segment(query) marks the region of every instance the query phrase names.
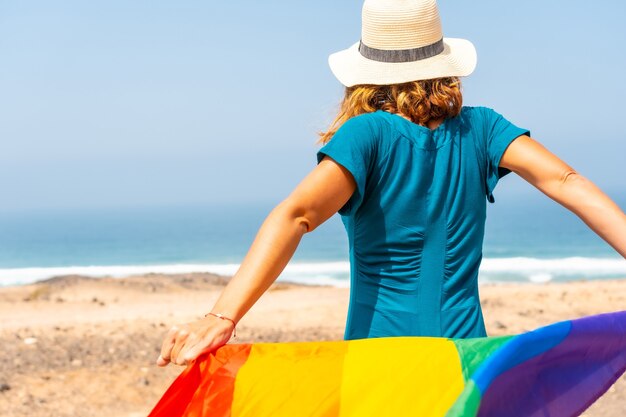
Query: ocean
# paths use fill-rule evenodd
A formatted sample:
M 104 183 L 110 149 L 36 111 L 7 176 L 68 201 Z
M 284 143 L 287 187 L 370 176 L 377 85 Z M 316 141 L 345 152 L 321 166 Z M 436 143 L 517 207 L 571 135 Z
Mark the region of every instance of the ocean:
M 34 210 L 0 214 L 0 286 L 25 284 L 59 275 L 76 274 L 98 277 L 151 273 L 212 272 L 229 276 L 236 271 L 263 220 L 273 206 L 268 204 L 221 205 L 202 206 L 133 208 L 116 209 Z M 584 224 L 579 218 L 546 197 L 510 200 L 496 197 L 496 203 L 488 205 L 485 239 L 479 282 L 540 282 L 619 278 L 626 277 L 626 261 Z M 278 280 L 341 286 L 349 286 L 349 269 L 347 239 L 340 217 L 336 215 L 312 233 L 305 235 L 294 257 Z M 615 201 L 624 208 L 625 197 Z

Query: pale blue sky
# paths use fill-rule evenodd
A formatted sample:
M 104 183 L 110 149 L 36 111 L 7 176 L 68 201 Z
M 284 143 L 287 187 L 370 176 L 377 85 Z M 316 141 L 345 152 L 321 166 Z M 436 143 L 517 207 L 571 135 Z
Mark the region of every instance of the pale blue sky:
M 360 37 L 360 1 L 229 1 L 0 1 L 0 186 L 3 210 L 62 207 L 103 207 L 203 203 L 278 202 L 315 166 L 316 132 L 325 128 L 343 91 L 328 69 L 327 55 L 355 43 Z M 515 123 L 530 130 L 535 138 L 614 197 L 626 190 L 623 168 L 626 163 L 625 69 L 626 5 L 621 1 L 543 1 L 507 2 L 493 0 L 468 2 L 439 1 L 445 36 L 466 38 L 474 42 L 478 53 L 478 67 L 464 82 L 465 104 L 490 106 Z M 495 200 L 530 194 L 531 198 L 542 198 L 537 191 L 511 173 L 497 187 Z

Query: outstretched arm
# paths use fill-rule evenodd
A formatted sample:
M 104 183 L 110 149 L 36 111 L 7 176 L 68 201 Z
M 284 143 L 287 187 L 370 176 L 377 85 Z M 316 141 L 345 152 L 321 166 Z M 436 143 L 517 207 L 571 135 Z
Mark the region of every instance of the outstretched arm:
M 577 172 L 538 142 L 527 135 L 523 135 L 515 139 L 504 152 L 500 161 L 500 165 L 516 173 L 549 197 L 574 213 L 622 256 L 626 259 L 626 215 L 615 202 L 614 202 L 591 181 Z
M 350 172 L 326 156 L 295 189 L 290 196 L 273 209 L 262 225 L 239 269 L 224 289 L 211 312 L 221 314 L 238 322 L 276 279 L 292 257 L 303 235 L 313 230 L 337 212 L 348 201 L 357 186 Z M 160 356 L 157 360 L 158 366 L 164 366 L 171 362 L 180 365 L 184 365 L 206 352 L 216 349 L 230 340 L 234 325 L 230 322 L 210 315 L 201 320 L 172 328 L 163 342 Z

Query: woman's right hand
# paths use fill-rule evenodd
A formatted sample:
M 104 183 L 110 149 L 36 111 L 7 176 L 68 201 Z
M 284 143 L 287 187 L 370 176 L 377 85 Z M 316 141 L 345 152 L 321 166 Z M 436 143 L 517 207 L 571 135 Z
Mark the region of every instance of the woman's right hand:
M 160 355 L 156 362 L 157 365 L 163 367 L 171 363 L 178 365 L 185 366 L 201 355 L 214 350 L 227 343 L 230 339 L 235 327 L 232 322 L 209 315 L 199 320 L 178 326 L 173 326 L 166 336 L 162 344 Z
M 283 202 L 273 209 L 262 225 L 251 247 L 237 272 L 225 287 L 213 308 L 238 322 L 276 279 L 292 257 L 303 235 L 315 229 L 345 205 L 357 187 L 351 172 L 338 163 L 326 156 Z M 234 331 L 234 322 L 209 315 L 203 319 L 180 326 L 174 326 L 169 332 L 163 342 L 160 356 L 157 360 L 157 365 L 165 366 L 171 362 L 178 365 L 186 365 L 204 353 L 212 351 L 227 343 Z

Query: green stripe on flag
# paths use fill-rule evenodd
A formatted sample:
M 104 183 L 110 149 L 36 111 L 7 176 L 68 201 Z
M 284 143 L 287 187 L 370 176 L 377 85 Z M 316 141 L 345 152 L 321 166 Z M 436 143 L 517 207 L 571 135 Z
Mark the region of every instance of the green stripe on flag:
M 467 382 L 476 370 L 482 363 L 487 358 L 497 349 L 510 339 L 514 337 L 513 335 L 507 335 L 503 336 L 498 336 L 462 339 L 451 339 L 455 344 L 458 352 L 462 367 L 464 381 Z
M 444 417 L 475 417 L 477 414 L 481 398 L 480 391 L 472 379 L 466 385 L 464 389 L 455 402 L 448 411 Z

